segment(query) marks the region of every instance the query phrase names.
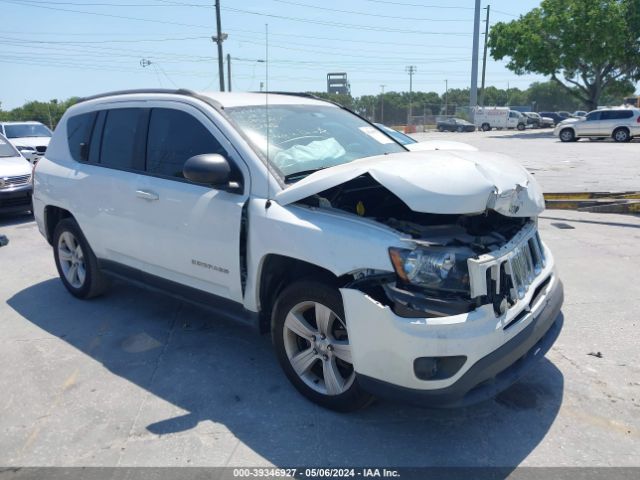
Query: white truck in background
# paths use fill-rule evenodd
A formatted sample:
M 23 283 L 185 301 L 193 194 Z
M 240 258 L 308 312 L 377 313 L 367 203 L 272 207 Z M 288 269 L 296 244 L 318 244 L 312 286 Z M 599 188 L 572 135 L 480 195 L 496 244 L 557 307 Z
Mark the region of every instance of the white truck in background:
M 474 123 L 479 130 L 485 131 L 489 131 L 494 128 L 501 129 L 515 128 L 523 131 L 526 127 L 527 120 L 521 113 L 514 110 L 510 110 L 508 107 L 476 107 L 474 114 Z

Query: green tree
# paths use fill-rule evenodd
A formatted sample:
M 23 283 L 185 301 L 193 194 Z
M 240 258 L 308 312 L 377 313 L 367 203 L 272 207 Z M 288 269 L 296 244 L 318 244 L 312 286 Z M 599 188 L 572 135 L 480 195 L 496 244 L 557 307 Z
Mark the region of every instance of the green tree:
M 569 94 L 575 97 L 590 110 L 596 108 L 605 89 L 618 81 L 640 81 L 640 2 L 636 0 L 542 0 L 541 6 L 509 23 L 500 22 L 492 27 L 489 38 L 489 45 L 492 57 L 497 60 L 509 57 L 507 67 L 517 74 L 534 73 L 548 75 Z

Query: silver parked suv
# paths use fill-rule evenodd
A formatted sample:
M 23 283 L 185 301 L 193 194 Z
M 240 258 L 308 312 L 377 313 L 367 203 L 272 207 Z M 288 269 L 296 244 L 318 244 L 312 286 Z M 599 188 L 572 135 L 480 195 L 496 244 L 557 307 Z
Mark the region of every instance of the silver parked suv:
M 558 136 L 562 142 L 568 142 L 577 141 L 580 137 L 597 138 L 602 138 L 611 137 L 618 142 L 627 142 L 636 136 L 640 136 L 640 109 L 616 108 L 614 109 L 605 109 L 592 111 L 583 117 L 573 118 L 566 119 L 557 125 L 553 134 Z

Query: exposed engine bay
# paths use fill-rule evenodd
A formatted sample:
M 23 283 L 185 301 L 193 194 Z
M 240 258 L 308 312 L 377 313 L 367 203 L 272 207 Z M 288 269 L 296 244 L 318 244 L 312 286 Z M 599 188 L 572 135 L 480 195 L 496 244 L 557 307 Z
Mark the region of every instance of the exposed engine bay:
M 334 208 L 377 221 L 411 236 L 416 242 L 426 246 L 453 247 L 468 246 L 477 255 L 498 249 L 512 238 L 530 219 L 521 217 L 508 217 L 489 210 L 481 214 L 459 215 L 447 215 L 414 212 L 399 198 L 366 174 L 350 181 L 307 198 L 298 202 L 320 208 Z
M 532 219 L 525 217 L 509 217 L 490 210 L 477 214 L 442 214 L 413 212 L 399 197 L 377 182 L 370 175 L 366 174 L 297 202 L 317 208 L 337 209 L 384 224 L 411 237 L 416 245 L 415 250 L 400 252 L 396 265 L 391 251 L 396 274 L 380 274 L 376 272 L 362 272 L 355 276 L 350 286 L 363 291 L 382 303 L 391 306 L 396 314 L 407 317 L 422 317 L 445 316 L 468 312 L 490 301 L 486 298 L 471 298 L 469 291 L 469 278 L 466 260 L 499 249 L 511 240 Z M 414 277 L 401 275 L 404 267 L 422 270 Z

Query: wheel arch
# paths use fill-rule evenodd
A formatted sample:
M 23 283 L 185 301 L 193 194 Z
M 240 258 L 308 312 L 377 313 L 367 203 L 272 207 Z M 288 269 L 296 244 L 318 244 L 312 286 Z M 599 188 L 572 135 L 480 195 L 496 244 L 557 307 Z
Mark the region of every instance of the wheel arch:
M 616 132 L 620 130 L 626 130 L 626 131 L 630 139 L 631 137 L 631 131 L 629 127 L 625 125 L 618 125 L 612 129 L 611 136 L 611 137 L 615 137 Z
M 561 136 L 563 132 L 567 131 L 571 131 L 573 133 L 573 137 L 575 138 L 579 137 L 578 136 L 575 129 L 571 126 L 564 126 L 559 132 L 559 137 Z
M 275 254 L 267 254 L 262 260 L 258 275 L 259 283 L 258 293 L 259 323 L 259 329 L 261 333 L 269 333 L 271 328 L 271 315 L 276 299 L 283 289 L 295 281 L 304 278 L 313 278 L 327 283 L 338 288 L 349 280 L 344 276 L 340 277 L 323 267 L 296 258 Z
M 75 218 L 68 210 L 55 206 L 51 205 L 47 205 L 44 209 L 44 221 L 46 238 L 49 244 L 53 246 L 53 234 L 58 223 L 62 220 L 66 218 Z

